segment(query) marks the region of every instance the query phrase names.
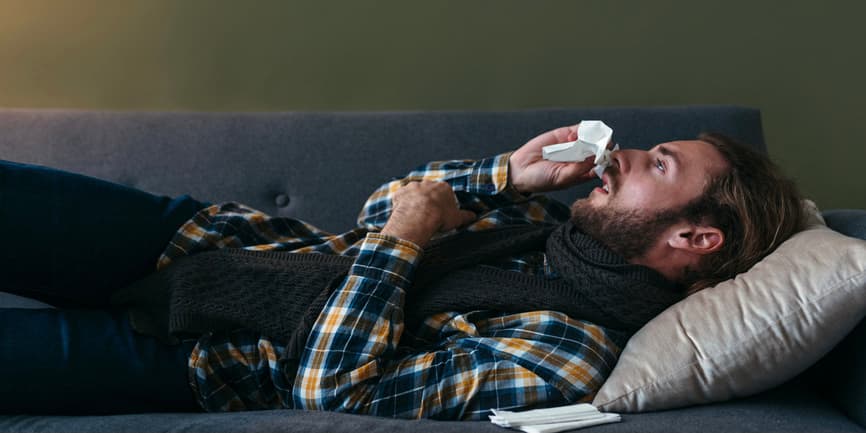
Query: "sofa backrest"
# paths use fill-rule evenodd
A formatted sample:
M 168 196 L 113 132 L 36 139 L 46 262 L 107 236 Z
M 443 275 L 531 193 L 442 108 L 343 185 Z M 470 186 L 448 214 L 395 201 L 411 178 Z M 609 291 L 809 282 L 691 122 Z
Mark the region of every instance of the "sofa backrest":
M 296 217 L 335 233 L 352 227 L 365 198 L 380 184 L 430 160 L 481 158 L 518 148 L 529 139 L 549 129 L 591 119 L 603 120 L 615 130 L 614 139 L 624 147 L 647 148 L 664 141 L 694 138 L 701 131 L 720 131 L 764 150 L 759 110 L 721 105 L 650 108 L 579 108 L 494 112 L 203 113 L 166 112 L 103 112 L 64 110 L 0 110 L 0 158 L 55 167 L 118 182 L 158 194 L 173 195 L 188 193 L 204 202 L 239 201 L 270 214 Z M 588 193 L 597 183 L 591 183 L 552 195 L 568 203 Z

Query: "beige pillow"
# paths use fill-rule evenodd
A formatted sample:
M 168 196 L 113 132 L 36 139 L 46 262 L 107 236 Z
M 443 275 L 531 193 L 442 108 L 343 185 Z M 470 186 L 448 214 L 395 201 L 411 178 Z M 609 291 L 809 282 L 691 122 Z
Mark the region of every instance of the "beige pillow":
M 808 229 L 795 235 L 747 272 L 689 297 L 667 309 L 637 332 L 628 343 L 613 371 L 592 402 L 603 411 L 632 412 L 667 409 L 689 405 L 714 402 L 750 395 L 778 385 L 798 374 L 819 359 L 843 338 L 866 314 L 866 241 L 845 236 L 831 230 L 816 220 Z

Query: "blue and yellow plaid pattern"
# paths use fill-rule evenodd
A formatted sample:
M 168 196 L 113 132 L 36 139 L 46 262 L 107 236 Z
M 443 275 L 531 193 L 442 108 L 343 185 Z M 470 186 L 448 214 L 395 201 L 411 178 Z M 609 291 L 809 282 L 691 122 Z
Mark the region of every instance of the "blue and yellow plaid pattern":
M 491 408 L 521 409 L 590 401 L 612 369 L 621 350 L 603 328 L 550 310 L 508 314 L 480 311 L 466 313 L 444 312 L 427 318 L 418 329 L 403 329 L 403 301 L 422 251 L 412 243 L 378 233 L 390 217 L 393 193 L 406 182 L 425 180 L 446 181 L 452 186 L 462 208 L 475 211 L 480 217 L 464 230 L 481 230 L 505 224 L 559 223 L 568 219 L 569 207 L 542 196 L 525 196 L 508 185 L 508 152 L 487 159 L 431 162 L 381 186 L 369 198 L 358 217 L 356 229 L 340 234 L 328 233 L 302 221 L 283 217 L 272 217 L 238 203 L 217 204 L 202 210 L 180 229 L 158 261 L 162 268 L 177 256 L 223 247 L 347 255 L 356 258 L 348 276 L 334 293 L 314 325 L 293 384 L 287 380 L 283 370 L 294 367 L 281 358 L 284 348 L 280 342 L 243 330 L 202 335 L 189 359 L 190 383 L 203 409 L 213 411 L 291 408 L 330 410 L 401 418 L 484 419 Z M 495 264 L 505 269 L 557 278 L 542 251 L 531 251 Z M 422 344 L 400 345 L 405 333 Z

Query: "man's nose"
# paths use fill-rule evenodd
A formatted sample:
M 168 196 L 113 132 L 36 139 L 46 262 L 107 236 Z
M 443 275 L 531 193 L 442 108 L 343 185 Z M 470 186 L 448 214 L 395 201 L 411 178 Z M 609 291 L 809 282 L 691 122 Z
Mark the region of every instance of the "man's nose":
M 616 150 L 611 152 L 611 160 L 615 163 L 617 170 L 621 173 L 626 173 L 629 167 L 629 150 Z

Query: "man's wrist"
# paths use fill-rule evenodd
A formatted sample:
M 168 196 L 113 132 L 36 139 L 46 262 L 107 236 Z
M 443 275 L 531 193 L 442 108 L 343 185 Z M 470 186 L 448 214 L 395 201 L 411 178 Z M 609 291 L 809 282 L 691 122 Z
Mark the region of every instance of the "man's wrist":
M 509 156 L 507 167 L 507 183 L 500 193 L 514 197 L 526 198 L 530 196 L 534 191 L 529 187 L 520 183 L 519 179 L 515 180 L 513 164 Z
M 509 160 L 508 166 L 508 170 L 507 183 L 504 190 L 511 189 L 512 192 L 522 194 L 527 194 L 531 191 L 525 191 L 525 186 L 521 185 L 515 180 L 513 175 L 514 171 L 511 160 Z

